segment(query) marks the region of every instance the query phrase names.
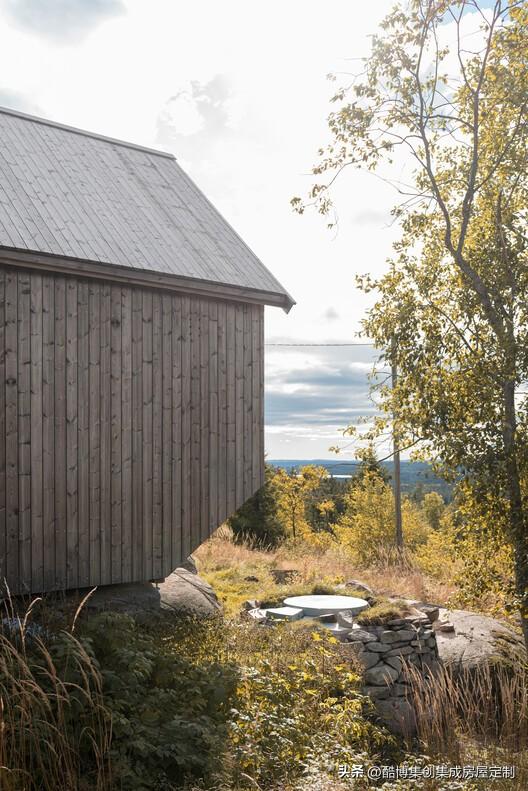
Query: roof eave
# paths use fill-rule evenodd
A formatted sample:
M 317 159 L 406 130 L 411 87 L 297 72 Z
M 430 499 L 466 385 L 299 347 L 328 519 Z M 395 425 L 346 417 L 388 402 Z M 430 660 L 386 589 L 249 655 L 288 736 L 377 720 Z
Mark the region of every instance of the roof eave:
M 272 292 L 236 285 L 123 266 L 104 262 L 58 256 L 51 254 L 5 247 L 0 247 L 0 264 L 1 264 L 91 278 L 108 280 L 134 286 L 154 288 L 212 298 L 281 307 L 287 314 L 296 303 L 287 292 Z

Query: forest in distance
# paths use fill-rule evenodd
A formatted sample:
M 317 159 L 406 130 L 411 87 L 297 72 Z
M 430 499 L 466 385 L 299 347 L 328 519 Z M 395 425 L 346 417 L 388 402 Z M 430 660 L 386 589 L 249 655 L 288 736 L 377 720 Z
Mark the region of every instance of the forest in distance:
M 434 491 L 440 494 L 446 503 L 451 502 L 453 495 L 453 484 L 437 476 L 433 471 L 431 465 L 426 462 L 404 460 L 400 461 L 401 469 L 401 484 L 402 492 L 410 496 L 418 495 L 418 499 L 427 492 Z M 276 468 L 282 468 L 289 471 L 311 465 L 325 468 L 332 477 L 351 477 L 357 472 L 360 465 L 360 461 L 352 460 L 335 461 L 331 459 L 267 459 L 267 463 Z M 393 461 L 381 462 L 391 479 L 393 474 Z

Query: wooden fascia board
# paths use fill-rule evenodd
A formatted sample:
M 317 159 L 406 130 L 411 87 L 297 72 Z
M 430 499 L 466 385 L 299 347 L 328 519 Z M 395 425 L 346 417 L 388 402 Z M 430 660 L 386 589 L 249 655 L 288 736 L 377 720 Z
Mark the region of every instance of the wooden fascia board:
M 119 266 L 111 264 L 89 261 L 27 251 L 0 248 L 0 264 L 32 269 L 36 269 L 73 276 L 105 280 L 134 286 L 152 288 L 225 300 L 282 307 L 287 313 L 296 302 L 287 294 L 265 291 L 181 276 Z

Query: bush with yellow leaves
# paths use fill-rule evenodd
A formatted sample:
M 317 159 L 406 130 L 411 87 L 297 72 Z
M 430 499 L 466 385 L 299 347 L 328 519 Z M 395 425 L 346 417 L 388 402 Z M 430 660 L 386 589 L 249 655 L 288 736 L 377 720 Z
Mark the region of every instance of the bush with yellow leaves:
M 334 529 L 336 539 L 350 556 L 360 565 L 366 566 L 373 565 L 387 558 L 387 553 L 396 546 L 394 525 L 395 521 L 394 515 L 395 511 L 393 492 L 389 485 L 374 471 L 366 471 L 359 482 L 353 486 L 346 498 L 346 511 Z M 421 509 L 413 502 L 404 496 L 402 504 L 402 515 L 404 542 L 407 550 L 413 551 L 426 542 L 430 531 Z

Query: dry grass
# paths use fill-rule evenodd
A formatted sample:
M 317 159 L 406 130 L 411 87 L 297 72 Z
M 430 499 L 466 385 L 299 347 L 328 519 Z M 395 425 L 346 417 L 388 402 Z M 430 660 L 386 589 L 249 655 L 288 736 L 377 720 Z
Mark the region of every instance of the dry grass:
M 31 605 L 24 618 L 20 618 L 9 603 L 1 614 L 2 628 L 0 635 L 0 788 L 4 791 L 55 791 L 60 788 L 81 790 L 87 788 L 103 791 L 111 786 L 108 758 L 111 737 L 111 720 L 103 701 L 101 675 L 84 648 L 70 630 L 58 636 L 55 645 L 55 654 L 42 638 L 40 630 L 31 621 Z M 83 756 L 90 765 L 90 777 L 84 776 Z
M 200 574 L 211 583 L 226 606 L 228 614 L 236 612 L 245 599 L 259 599 L 263 590 L 273 591 L 274 582 L 270 572 L 274 569 L 290 569 L 296 572 L 296 583 L 308 585 L 318 583 L 333 585 L 353 579 L 361 581 L 371 587 L 378 596 L 392 596 L 434 602 L 440 604 L 446 603 L 455 590 L 452 586 L 429 577 L 417 569 L 410 561 L 405 558 L 396 563 L 393 557 L 384 557 L 375 568 L 359 568 L 344 554 L 336 551 L 318 552 L 305 544 L 286 544 L 277 549 L 268 551 L 252 549 L 248 546 L 233 544 L 229 530 L 225 525 L 197 550 L 195 556 Z M 280 594 L 280 586 L 275 586 Z
M 485 764 L 490 765 L 510 765 L 516 767 L 517 775 L 514 781 L 502 782 L 498 786 L 518 791 L 528 788 L 528 669 L 524 667 L 511 667 L 499 665 L 485 665 L 456 677 L 444 666 L 428 677 L 412 666 L 406 668 L 411 685 L 413 706 L 416 712 L 418 733 L 423 751 L 428 755 L 459 765 Z

